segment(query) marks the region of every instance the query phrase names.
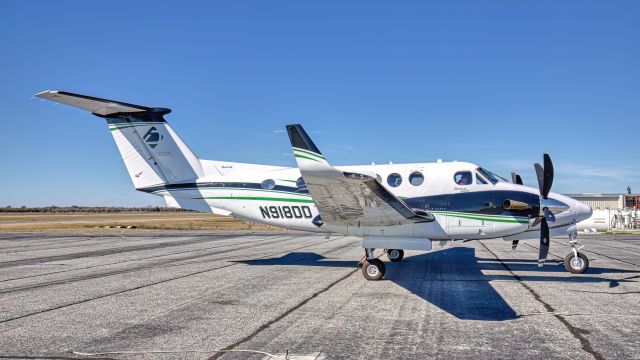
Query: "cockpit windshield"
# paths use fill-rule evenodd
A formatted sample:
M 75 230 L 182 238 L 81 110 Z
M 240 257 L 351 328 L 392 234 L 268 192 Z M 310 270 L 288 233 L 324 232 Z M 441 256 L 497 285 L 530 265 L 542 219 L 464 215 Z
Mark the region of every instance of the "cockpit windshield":
M 479 173 L 493 184 L 495 184 L 499 181 L 503 181 L 508 182 L 507 180 L 497 175 L 492 172 L 487 170 L 480 167 L 476 169 L 478 173 Z

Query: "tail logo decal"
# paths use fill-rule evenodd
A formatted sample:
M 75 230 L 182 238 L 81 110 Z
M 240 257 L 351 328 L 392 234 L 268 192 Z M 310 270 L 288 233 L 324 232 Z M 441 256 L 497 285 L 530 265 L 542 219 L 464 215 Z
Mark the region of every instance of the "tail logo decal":
M 163 138 L 163 137 L 158 131 L 155 127 L 151 127 L 146 133 L 143 137 L 143 139 L 152 149 L 156 147 L 158 144 Z

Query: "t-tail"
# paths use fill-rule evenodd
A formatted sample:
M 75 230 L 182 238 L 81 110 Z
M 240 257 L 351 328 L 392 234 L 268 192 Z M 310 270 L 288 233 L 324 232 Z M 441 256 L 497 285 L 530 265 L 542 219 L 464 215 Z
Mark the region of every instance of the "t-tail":
M 174 131 L 163 117 L 172 110 L 164 108 L 153 108 L 60 91 L 43 91 L 38 97 L 90 111 L 95 115 L 105 119 L 124 161 L 134 186 L 139 190 L 149 187 L 178 182 L 194 181 L 198 178 L 204 176 L 202 165 L 197 157 Z
M 44 91 L 35 96 L 89 111 L 94 115 L 106 119 L 110 131 L 117 145 L 135 188 L 144 191 L 161 188 L 167 184 L 184 183 L 194 183 L 199 178 L 205 176 L 205 171 L 202 163 L 170 126 L 163 117 L 171 111 L 170 109 L 149 107 L 77 94 L 61 91 Z M 193 210 L 206 210 L 195 204 L 182 205 L 169 203 L 176 200 L 164 196 L 170 206 L 192 208 L 197 207 Z

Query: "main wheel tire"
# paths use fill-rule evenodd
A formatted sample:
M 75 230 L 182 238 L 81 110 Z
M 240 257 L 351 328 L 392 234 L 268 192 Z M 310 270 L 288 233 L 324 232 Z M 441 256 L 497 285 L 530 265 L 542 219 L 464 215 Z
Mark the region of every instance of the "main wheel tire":
M 362 272 L 365 279 L 372 281 L 376 281 L 380 279 L 384 276 L 385 270 L 385 265 L 381 260 L 377 259 L 370 259 L 372 260 L 367 260 L 364 264 L 362 268 Z
M 387 255 L 388 259 L 392 262 L 398 262 L 402 260 L 404 256 L 404 251 L 400 249 L 391 249 L 387 250 Z
M 577 252 L 578 256 L 577 259 L 572 251 L 564 258 L 564 263 L 566 270 L 574 274 L 580 274 L 585 273 L 589 266 L 589 262 L 587 257 L 583 253 Z

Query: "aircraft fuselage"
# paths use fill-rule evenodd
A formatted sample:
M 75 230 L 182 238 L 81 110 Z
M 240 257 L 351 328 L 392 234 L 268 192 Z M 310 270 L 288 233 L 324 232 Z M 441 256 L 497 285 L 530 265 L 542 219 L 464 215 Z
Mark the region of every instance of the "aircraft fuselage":
M 317 225 L 312 222 L 319 214 L 300 176 L 298 168 L 285 168 L 233 163 L 216 163 L 216 167 L 225 171 L 224 176 L 214 176 L 187 183 L 178 183 L 137 189 L 142 191 L 183 200 L 182 207 L 187 207 L 184 202 L 205 205 L 221 213 L 228 212 L 241 219 L 297 230 L 340 233 L 357 236 L 391 236 L 425 238 L 436 240 L 479 239 L 511 236 L 531 232 L 531 238 L 536 238 L 539 225 L 531 227 L 531 219 L 539 213 L 539 207 L 521 210 L 503 208 L 506 200 L 535 204 L 540 202 L 538 189 L 511 183 L 480 171 L 479 166 L 464 162 L 367 165 L 336 167 L 341 170 L 375 174 L 379 182 L 413 209 L 426 211 L 435 215 L 435 221 L 392 226 L 370 227 Z M 556 204 L 556 218 L 552 230 L 554 234 L 575 232 L 575 224 L 591 215 L 591 209 L 574 199 L 551 192 L 548 201 Z

